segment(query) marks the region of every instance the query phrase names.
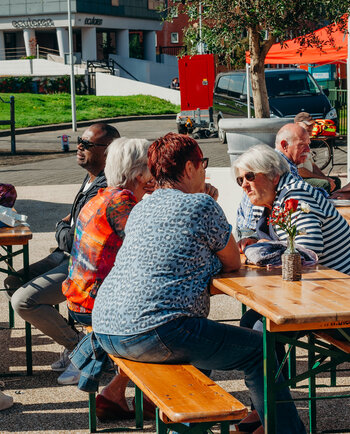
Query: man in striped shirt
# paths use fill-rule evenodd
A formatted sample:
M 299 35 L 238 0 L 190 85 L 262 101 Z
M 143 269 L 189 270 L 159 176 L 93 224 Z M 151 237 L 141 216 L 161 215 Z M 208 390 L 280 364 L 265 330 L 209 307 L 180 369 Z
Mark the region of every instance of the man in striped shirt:
M 299 175 L 297 166 L 305 161 L 310 151 L 310 140 L 309 136 L 304 128 L 297 124 L 290 123 L 283 126 L 276 135 L 275 146 L 276 151 L 285 159 L 289 166 L 290 171 L 293 177 L 297 179 L 302 180 L 301 176 Z M 255 232 L 257 222 L 262 214 L 263 208 L 257 206 L 253 206 L 246 194 L 244 192 L 241 202 L 237 211 L 237 225 L 236 229 L 237 235 L 240 240 L 239 246 L 243 249 L 248 245 L 256 242 L 257 238 Z

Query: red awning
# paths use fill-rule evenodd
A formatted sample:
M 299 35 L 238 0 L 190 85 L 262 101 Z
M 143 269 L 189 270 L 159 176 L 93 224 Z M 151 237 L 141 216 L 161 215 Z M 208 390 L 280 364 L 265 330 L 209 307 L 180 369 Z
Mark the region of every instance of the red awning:
M 322 50 L 316 47 L 312 47 L 302 48 L 296 39 L 286 41 L 286 47 L 282 47 L 279 43 L 273 45 L 266 56 L 265 64 L 313 64 L 346 63 L 347 59 L 347 51 L 348 39 L 347 34 L 338 29 L 332 35 L 334 39 L 334 46 L 331 46 L 330 43 L 322 47 Z M 324 27 L 314 32 L 318 36 L 320 40 L 327 41 L 330 39 Z M 246 53 L 246 62 L 250 64 L 250 54 L 248 50 Z

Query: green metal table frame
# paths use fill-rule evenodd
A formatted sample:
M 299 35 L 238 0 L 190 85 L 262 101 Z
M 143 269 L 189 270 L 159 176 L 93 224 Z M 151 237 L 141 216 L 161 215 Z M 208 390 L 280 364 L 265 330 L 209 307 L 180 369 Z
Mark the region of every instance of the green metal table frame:
M 263 318 L 264 329 L 263 336 L 264 358 L 264 392 L 265 414 L 265 434 L 272 434 L 276 433 L 276 392 L 287 386 L 292 387 L 304 380 L 308 379 L 308 397 L 295 399 L 294 401 L 309 401 L 309 409 L 310 433 L 316 433 L 316 424 L 317 420 L 316 407 L 316 400 L 344 398 L 350 398 L 350 394 L 333 395 L 324 397 L 316 397 L 316 375 L 322 372 L 333 370 L 339 365 L 350 360 L 350 355 L 344 352 L 330 344 L 316 338 L 312 332 L 308 333 L 308 342 L 301 341 L 296 331 L 294 337 L 287 336 L 283 333 L 269 332 L 266 327 L 266 319 Z M 277 384 L 276 381 L 281 373 L 282 368 L 291 350 L 295 351 L 296 348 L 302 348 L 307 352 L 308 358 L 308 366 L 307 371 L 297 374 L 295 367 L 290 371 L 291 377 L 283 382 Z M 289 349 L 286 354 L 285 358 L 278 370 L 276 368 L 275 349 L 276 341 L 289 345 Z
M 23 279 L 25 282 L 29 280 L 29 248 L 28 244 L 18 245 L 19 248 L 14 251 L 13 246 L 11 245 L 0 245 L 5 254 L 0 253 L 0 262 L 4 262 L 7 266 L 7 268 L 0 268 L 0 272 L 4 273 L 8 275 L 17 275 L 17 273 L 13 267 L 13 259 L 15 256 L 22 255 L 23 257 L 23 263 L 24 275 Z M 32 375 L 32 345 L 31 326 L 29 322 L 25 322 L 25 331 L 26 353 L 26 375 Z M 9 302 L 9 327 L 10 329 L 14 327 L 14 313 L 10 300 Z M 1 376 L 16 376 L 20 374 L 16 373 L 4 373 L 0 375 Z
M 156 434 L 166 434 L 175 431 L 181 434 L 195 434 L 212 433 L 210 428 L 217 425 L 220 425 L 220 430 L 221 434 L 229 434 L 229 425 L 235 422 L 234 420 L 230 421 L 225 420 L 225 421 L 202 422 L 186 424 L 182 423 L 164 423 L 160 417 L 158 408 L 156 408 Z M 143 430 L 143 392 L 135 384 L 135 428 L 131 427 L 126 427 L 110 428 L 97 430 L 96 421 L 96 408 L 95 393 L 89 393 L 89 428 L 91 433 L 114 432 L 119 432 L 138 431 Z

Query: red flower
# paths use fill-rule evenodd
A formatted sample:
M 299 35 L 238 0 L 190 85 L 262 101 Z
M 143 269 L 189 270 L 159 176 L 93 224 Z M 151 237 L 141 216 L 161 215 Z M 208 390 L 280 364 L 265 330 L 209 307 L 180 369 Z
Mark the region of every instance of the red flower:
M 285 201 L 284 211 L 291 211 L 292 213 L 296 211 L 297 211 L 298 201 L 298 200 L 293 199 L 289 199 Z

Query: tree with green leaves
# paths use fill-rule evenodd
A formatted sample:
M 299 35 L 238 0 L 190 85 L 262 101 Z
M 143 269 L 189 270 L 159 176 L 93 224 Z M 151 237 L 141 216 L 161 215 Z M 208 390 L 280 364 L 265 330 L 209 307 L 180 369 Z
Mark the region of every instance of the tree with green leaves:
M 274 43 L 279 42 L 283 46 L 287 40 L 298 37 L 301 47 L 318 46 L 321 50 L 325 43 L 319 40 L 313 31 L 330 23 L 337 23 L 342 30 L 346 28 L 347 17 L 343 15 L 350 12 L 350 5 L 349 0 L 194 0 L 188 1 L 182 0 L 180 7 L 189 15 L 192 28 L 187 35 L 192 39 L 198 38 L 199 5 L 202 11 L 202 38 L 208 46 L 210 52 L 216 53 L 222 56 L 232 56 L 238 50 L 244 37 L 248 37 L 248 41 L 251 63 L 251 79 L 255 116 L 260 118 L 270 116 L 269 106 L 264 71 L 264 61 L 269 50 Z M 325 44 L 332 44 L 332 34 L 337 27 L 331 24 L 327 28 L 329 39 Z

